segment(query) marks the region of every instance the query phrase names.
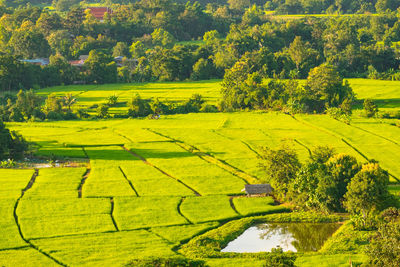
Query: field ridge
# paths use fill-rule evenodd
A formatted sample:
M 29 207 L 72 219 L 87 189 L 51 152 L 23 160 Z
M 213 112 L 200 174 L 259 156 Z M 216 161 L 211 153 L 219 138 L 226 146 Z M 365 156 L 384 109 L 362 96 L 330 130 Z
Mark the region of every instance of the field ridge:
M 35 171 L 26 187 L 25 188 L 21 190 L 21 194 L 16 201 L 13 212 L 14 217 L 20 236 L 29 246 L 37 251 L 46 257 L 50 259 L 59 265 L 64 266 L 68 266 L 49 254 L 43 251 L 38 247 L 33 244 L 30 240 L 26 239 L 22 231 L 22 230 L 21 226 L 19 222 L 19 218 L 17 212 L 18 207 L 21 200 L 24 196 L 27 191 L 32 187 L 36 179 L 39 174 L 39 170 L 35 168 Z
M 129 153 L 137 158 L 138 158 L 145 164 L 154 168 L 160 172 L 164 175 L 170 178 L 175 180 L 190 190 L 193 191 L 194 194 L 198 196 L 201 196 L 201 194 L 196 190 L 179 179 L 169 174 L 157 166 L 149 162 L 147 159 L 135 152 L 131 149 L 129 149 L 124 146 L 122 146 L 123 149 Z
M 251 175 L 238 168 L 231 165 L 226 162 L 215 157 L 207 153 L 202 151 L 194 146 L 186 143 L 182 141 L 155 131 L 151 129 L 146 129 L 149 131 L 169 139 L 174 143 L 183 149 L 197 156 L 203 160 L 218 167 L 222 169 L 243 180 L 247 184 L 257 183 L 258 179 Z

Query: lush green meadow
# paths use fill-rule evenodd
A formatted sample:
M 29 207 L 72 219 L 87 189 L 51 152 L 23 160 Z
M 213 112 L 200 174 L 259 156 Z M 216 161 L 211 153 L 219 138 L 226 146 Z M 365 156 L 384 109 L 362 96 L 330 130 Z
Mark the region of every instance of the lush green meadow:
M 19 132 L 28 140 L 37 144 L 36 155 L 56 159 L 68 159 L 81 162 L 80 167 L 13 170 L 0 169 L 0 227 L 0 266 L 40 266 L 44 265 L 89 266 L 99 265 L 118 266 L 135 257 L 176 255 L 180 246 L 192 238 L 231 220 L 253 215 L 286 212 L 287 208 L 275 204 L 271 197 L 250 198 L 243 196 L 244 184 L 263 181 L 263 174 L 259 166 L 258 154 L 262 146 L 274 148 L 286 143 L 297 151 L 302 161 L 306 160 L 312 148 L 318 145 L 333 146 L 337 152 L 351 154 L 361 161 L 376 159 L 390 172 L 393 183 L 400 177 L 400 168 L 397 159 L 400 154 L 400 128 L 395 126 L 398 120 L 365 119 L 355 112 L 350 126 L 325 115 L 299 115 L 293 116 L 272 112 L 235 112 L 231 113 L 204 113 L 162 116 L 159 120 L 141 119 L 123 119 L 12 123 L 6 124 L 9 128 Z M 195 93 L 201 94 L 211 103 L 216 104 L 219 98 L 219 83 L 215 81 L 192 83 L 167 83 L 58 87 L 39 90 L 44 95 L 54 92 L 60 95 L 71 92 L 77 97 L 77 106 L 88 107 L 104 102 L 108 96 L 115 94 L 119 96 L 120 107 L 113 108 L 114 113 L 126 112 L 125 102 L 138 92 L 145 98 L 155 97 L 168 101 L 184 101 Z M 353 79 L 351 83 L 359 99 L 368 98 L 377 99 L 380 107 L 387 109 L 398 109 L 400 104 L 397 89 L 400 82 L 376 81 Z M 296 263 L 300 266 L 325 266 L 327 257 L 336 266 L 347 266 L 350 257 L 362 262 L 365 257 L 361 254 L 349 255 L 349 251 L 341 251 L 339 255 L 328 249 L 326 255 L 310 254 L 300 256 Z M 263 262 L 256 259 L 223 258 L 205 260 L 211 266 L 257 266 Z M 390 189 L 396 195 L 399 191 L 399 186 L 394 184 Z

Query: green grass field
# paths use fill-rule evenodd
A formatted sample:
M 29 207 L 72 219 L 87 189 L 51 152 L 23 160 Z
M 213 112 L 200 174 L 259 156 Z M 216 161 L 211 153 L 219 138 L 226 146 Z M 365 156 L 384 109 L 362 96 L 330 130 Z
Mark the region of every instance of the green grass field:
M 88 166 L 75 168 L 53 168 L 39 169 L 36 177 L 34 169 L 12 170 L 0 169 L 0 227 L 0 266 L 42 265 L 92 266 L 96 265 L 119 266 L 135 257 L 176 255 L 177 247 L 194 237 L 218 226 L 225 221 L 252 215 L 283 212 L 287 209 L 274 203 L 271 197 L 249 198 L 244 196 L 242 190 L 247 182 L 261 183 L 264 176 L 259 166 L 258 152 L 265 146 L 276 148 L 284 142 L 297 151 L 302 162 L 308 158 L 310 149 L 319 145 L 330 145 L 339 153 L 348 153 L 363 162 L 375 158 L 392 175 L 390 191 L 399 196 L 399 185 L 394 183 L 400 176 L 400 169 L 397 159 L 400 154 L 400 129 L 392 124 L 397 120 L 365 119 L 355 111 L 350 126 L 324 115 L 297 115 L 293 117 L 280 113 L 268 112 L 205 113 L 162 116 L 159 120 L 139 119 L 123 119 L 12 123 L 7 123 L 8 128 L 19 132 L 28 140 L 38 145 L 35 154 L 44 158 L 76 159 Z M 43 96 L 53 92 L 62 95 L 71 92 L 79 99 L 75 108 L 82 107 L 88 108 L 106 101 L 107 97 L 114 94 L 119 96 L 119 107 L 111 109 L 114 114 L 126 112 L 125 102 L 138 92 L 145 98 L 156 98 L 167 101 L 184 102 L 194 93 L 202 94 L 208 102 L 214 104 L 218 102 L 220 86 L 218 81 L 198 82 L 63 86 L 38 90 Z M 373 98 L 383 110 L 396 110 L 400 108 L 398 89 L 400 82 L 349 79 L 359 99 Z M 347 266 L 350 257 L 356 263 L 366 260 L 362 253 L 350 255 L 345 251 L 335 253 L 328 251 L 326 256 L 317 253 L 305 254 L 297 259 L 298 266 L 326 266 L 326 258 L 336 266 Z M 205 259 L 210 266 L 262 266 L 262 261 L 254 259 Z

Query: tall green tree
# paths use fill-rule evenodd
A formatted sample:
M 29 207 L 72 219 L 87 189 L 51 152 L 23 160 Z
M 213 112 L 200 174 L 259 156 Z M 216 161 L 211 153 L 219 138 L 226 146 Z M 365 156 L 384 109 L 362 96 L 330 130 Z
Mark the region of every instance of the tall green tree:
M 113 61 L 112 57 L 107 55 L 102 52 L 96 50 L 92 50 L 89 54 L 89 56 L 85 62 L 84 66 L 86 73 L 86 78 L 89 82 L 102 84 L 103 83 L 115 83 L 117 79 L 117 67 L 115 62 Z
M 376 163 L 369 163 L 363 165 L 361 170 L 351 180 L 347 187 L 347 191 L 344 197 L 344 205 L 347 211 L 348 211 L 352 214 L 357 214 L 365 218 L 373 212 L 380 211 L 390 204 L 387 200 L 391 200 L 388 190 L 389 177 L 388 172 L 380 168 L 380 166 Z
M 265 147 L 260 154 L 261 164 L 265 174 L 265 181 L 271 184 L 274 190 L 274 194 L 279 200 L 284 201 L 288 200 L 288 193 L 290 190 L 297 173 L 300 169 L 301 165 L 296 152 L 292 149 L 286 146 L 282 146 L 282 147 L 275 150 Z
M 306 104 L 311 111 L 323 112 L 326 108 L 331 107 L 338 107 L 347 99 L 354 99 L 354 94 L 348 82 L 346 80 L 344 83 L 343 79 L 338 72 L 335 67 L 328 65 L 324 64 L 314 68 L 309 72 L 306 83 L 305 88 L 307 96 Z

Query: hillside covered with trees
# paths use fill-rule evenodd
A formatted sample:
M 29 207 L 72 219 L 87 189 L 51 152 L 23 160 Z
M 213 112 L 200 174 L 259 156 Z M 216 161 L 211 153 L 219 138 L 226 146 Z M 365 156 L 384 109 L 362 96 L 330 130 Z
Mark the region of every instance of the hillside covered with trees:
M 348 1 L 323 1 L 320 9 L 313 12 L 304 10 L 306 6 L 318 6 L 312 1 L 294 1 L 300 5 L 292 9 L 292 1 L 268 1 L 264 4 L 235 1 L 208 4 L 195 2 L 181 3 L 166 0 L 158 1 L 143 0 L 138 2 L 102 3 L 103 7 L 108 5 L 112 11 L 99 20 L 85 7 L 85 3 L 58 10 L 58 1 L 54 2 L 55 10 L 21 2 L 3 1 L 0 11 L 1 90 L 19 90 L 78 82 L 91 83 L 106 83 L 144 81 L 200 80 L 223 77 L 226 71 L 240 64 L 247 65 L 249 74 L 257 72 L 264 78 L 306 78 L 311 69 L 325 63 L 336 67 L 343 77 L 365 77 L 381 79 L 399 79 L 399 59 L 400 23 L 396 4 L 389 1 Z M 286 8 L 297 14 L 325 13 L 325 16 L 302 16 L 293 18 L 275 15 Z M 41 58 L 49 60 L 40 66 L 25 63 L 29 60 Z M 339 14 L 356 12 L 360 14 L 348 16 Z M 82 59 L 81 65 L 70 63 Z

